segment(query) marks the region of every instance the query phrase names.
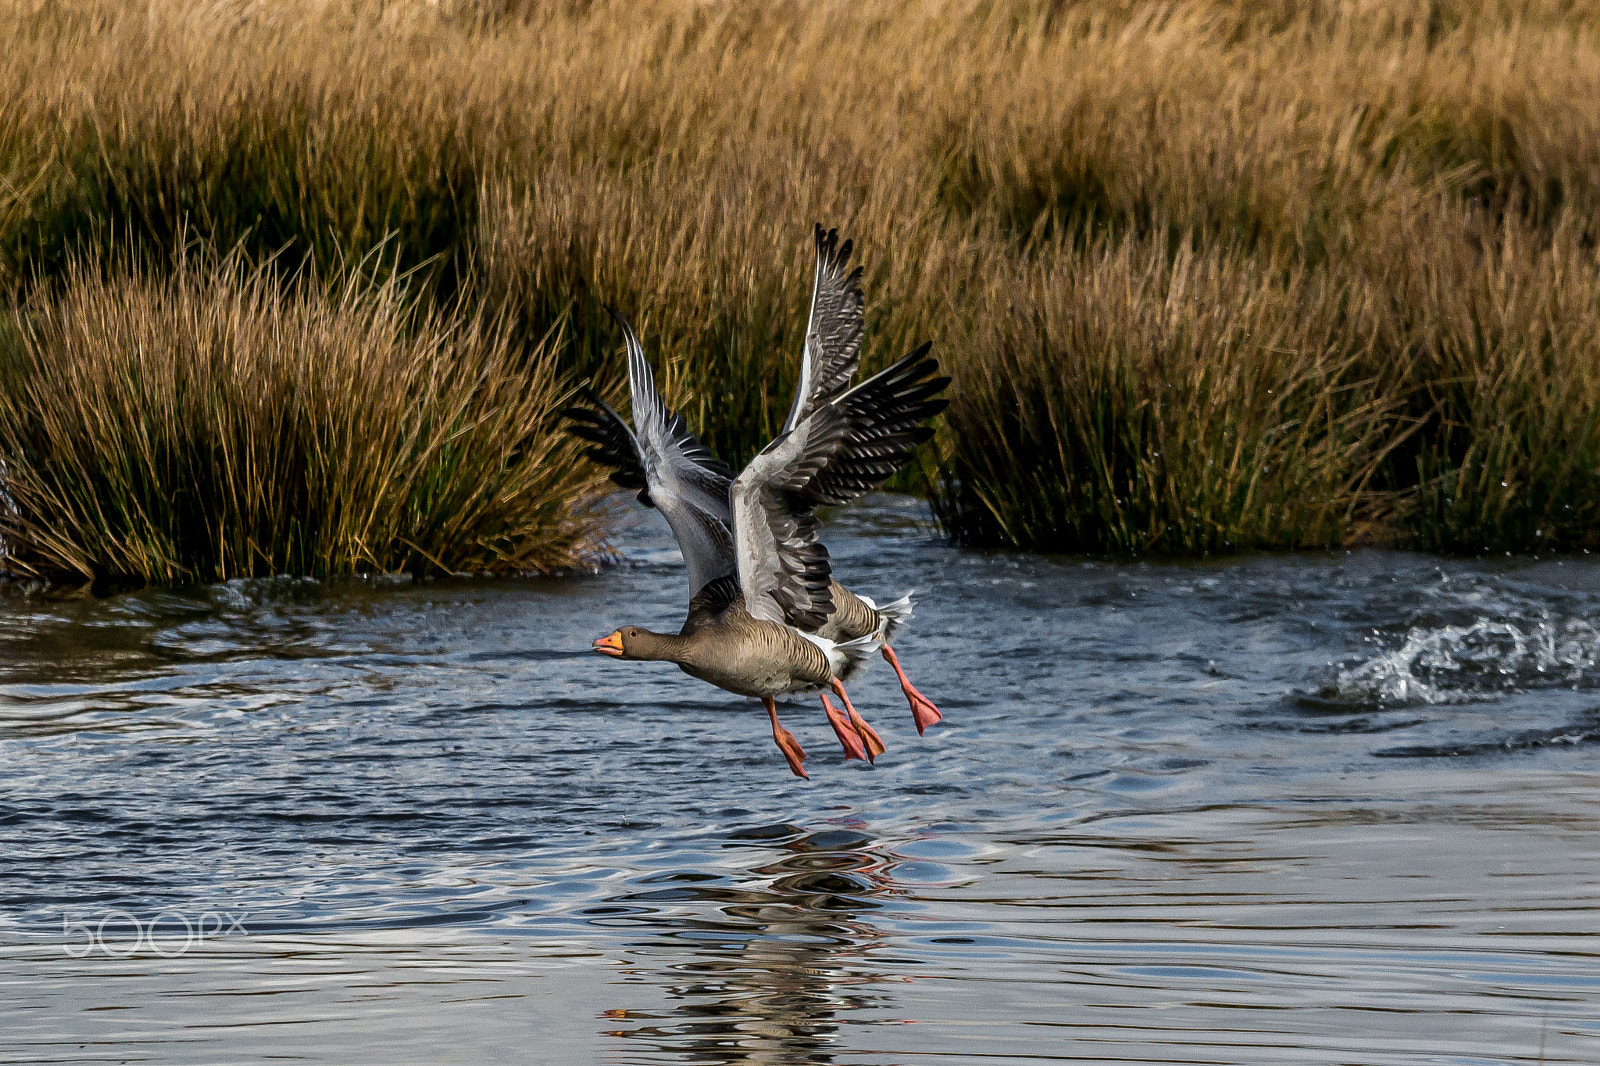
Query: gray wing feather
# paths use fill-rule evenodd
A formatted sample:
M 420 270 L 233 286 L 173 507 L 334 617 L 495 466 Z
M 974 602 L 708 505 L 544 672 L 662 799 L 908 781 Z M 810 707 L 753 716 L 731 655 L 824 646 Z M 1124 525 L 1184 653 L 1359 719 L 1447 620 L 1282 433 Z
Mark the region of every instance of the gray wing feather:
M 791 432 L 781 435 L 757 456 L 736 479 L 731 490 L 738 580 L 746 609 L 755 617 L 812 631 L 821 626 L 832 609 L 829 555 L 817 537 L 818 523 L 809 506 L 796 506 L 796 494 L 815 476 L 818 465 L 843 435 L 844 422 L 836 419 L 824 426 L 812 417 Z
M 674 534 L 688 570 L 691 598 L 713 581 L 736 573 L 730 499 L 731 472 L 689 431 L 682 417 L 669 410 L 656 388 L 644 350 L 627 319 L 613 311 L 623 331 L 626 345 L 635 441 L 651 500 L 665 517 Z
M 807 631 L 818 629 L 832 609 L 831 572 L 827 550 L 818 542 L 815 506 L 845 503 L 879 485 L 908 462 L 915 448 L 933 432 L 923 424 L 946 406 L 939 395 L 950 379 L 936 375 L 938 367 L 926 344 L 872 378 L 821 405 L 792 430 L 776 438 L 742 472 L 731 488 L 738 581 L 747 609 L 756 617 L 785 622 Z
M 820 224 L 814 225 L 817 253 L 813 293 L 803 352 L 801 373 L 784 431 L 791 431 L 826 401 L 844 390 L 857 370 L 864 331 L 864 298 L 860 285 L 861 267 L 846 271 L 854 244 L 848 239 L 840 243 L 837 228 L 824 232 Z

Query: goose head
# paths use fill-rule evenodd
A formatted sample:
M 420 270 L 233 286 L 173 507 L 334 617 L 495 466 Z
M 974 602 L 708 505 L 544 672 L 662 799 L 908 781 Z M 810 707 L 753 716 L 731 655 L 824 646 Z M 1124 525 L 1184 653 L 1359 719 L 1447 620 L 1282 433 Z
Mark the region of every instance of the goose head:
M 595 652 L 615 658 L 635 660 L 656 660 L 668 658 L 668 637 L 637 626 L 627 626 L 618 629 L 607 636 L 594 640 L 592 646 Z

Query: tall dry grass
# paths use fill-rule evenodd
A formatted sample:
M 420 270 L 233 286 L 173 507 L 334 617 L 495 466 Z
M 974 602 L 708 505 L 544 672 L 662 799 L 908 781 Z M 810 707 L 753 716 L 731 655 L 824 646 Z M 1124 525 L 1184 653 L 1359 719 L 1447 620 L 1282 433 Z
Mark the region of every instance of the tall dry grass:
M 1317 547 L 1340 543 L 1358 521 L 1369 483 L 1395 440 L 1404 440 L 1402 407 L 1381 389 L 1369 365 L 1371 338 L 1351 330 L 1355 295 L 1335 279 L 1296 265 L 1280 268 L 1238 252 L 1185 245 L 1174 253 L 1150 238 L 1104 237 L 1082 248 L 1055 248 L 1044 266 L 991 279 L 985 301 L 1015 303 L 1013 316 L 988 319 L 968 357 L 957 362 L 949 424 L 961 477 L 943 483 L 935 505 L 944 521 L 970 541 L 1052 545 L 1091 552 L 1194 554 L 1261 547 Z
M 946 431 L 923 482 L 947 528 L 965 541 L 1095 550 L 1184 552 L 1384 540 L 1450 550 L 1587 545 L 1594 535 L 1594 233 L 1600 169 L 1600 17 L 1587 5 L 1549 0 L 1251 3 L 1223 0 L 867 0 L 782 3 L 248 2 L 27 2 L 0 12 L 0 37 L 20 43 L 0 56 L 0 282 L 20 293 L 60 275 L 78 249 L 132 239 L 159 275 L 183 233 L 335 274 L 385 241 L 440 315 L 502 315 L 513 343 L 528 346 L 565 323 L 560 359 L 574 375 L 615 374 L 615 339 L 599 307 L 614 301 L 640 320 L 678 400 L 729 461 L 742 460 L 782 422 L 803 329 L 812 219 L 843 227 L 867 268 L 869 367 L 928 337 L 957 377 Z
M 0 449 L 10 506 L 0 511 L 0 536 L 14 565 L 39 573 L 171 583 L 290 573 L 323 577 L 361 572 L 553 569 L 583 564 L 595 545 L 597 480 L 558 425 L 557 413 L 569 395 L 544 352 L 516 353 L 483 321 L 449 321 L 415 310 L 394 278 L 372 287 L 353 273 L 329 293 L 307 280 L 287 284 L 271 267 L 248 269 L 235 259 L 206 266 L 182 259 L 164 279 L 106 278 L 85 264 L 71 264 L 54 297 L 18 309 L 0 356 Z
M 1594 245 L 1594 218 L 1565 208 L 1544 228 L 1514 218 L 1498 219 L 1479 206 L 1446 204 L 1434 218 L 1422 213 L 1396 221 L 1379 260 L 1365 265 L 1376 280 L 1368 283 L 1385 303 L 1379 315 L 1379 351 L 1405 353 L 1385 369 L 1389 393 L 1404 394 L 1424 429 L 1416 447 L 1402 447 L 1394 470 L 1400 519 L 1408 543 L 1420 547 L 1459 551 L 1600 547 L 1600 254 Z

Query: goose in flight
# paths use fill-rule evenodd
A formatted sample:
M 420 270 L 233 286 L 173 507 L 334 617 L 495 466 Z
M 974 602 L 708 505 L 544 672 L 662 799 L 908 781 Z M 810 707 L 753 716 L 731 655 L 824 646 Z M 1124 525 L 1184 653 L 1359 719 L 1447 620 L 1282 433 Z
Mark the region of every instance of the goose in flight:
M 946 385 L 925 345 L 862 384 L 795 408 L 788 426 L 737 477 L 703 446 L 659 396 L 641 344 L 628 322 L 617 315 L 626 342 L 634 429 L 596 395 L 590 398 L 600 410 L 573 408 L 574 433 L 595 443 L 590 456 L 617 469 L 613 479 L 662 512 L 679 543 L 690 581 L 689 615 L 677 636 L 628 625 L 593 643 L 596 651 L 616 658 L 675 662 L 687 673 L 732 692 L 761 699 L 769 715 L 774 738 L 796 776 L 806 777 L 803 747 L 778 721 L 774 697 L 786 693 L 822 692 L 823 707 L 848 757 L 876 757 L 883 743 L 852 706 L 841 681 L 883 643 L 880 631 L 840 640 L 818 634 L 836 612 L 828 553 L 817 537 L 816 506 L 843 504 L 876 487 L 901 467 L 932 431 L 922 424 L 945 406 L 936 395 Z M 841 698 L 843 713 L 828 701 L 828 690 Z
M 864 297 L 860 284 L 862 267 L 846 271 L 854 245 L 849 238 L 840 243 L 837 229 L 824 230 L 820 224 L 814 224 L 816 259 L 813 294 L 802 356 L 801 373 L 784 432 L 789 432 L 814 409 L 849 387 L 858 367 L 864 332 Z M 817 634 L 838 641 L 876 634 L 881 655 L 895 671 L 920 735 L 943 718 L 936 706 L 912 685 L 888 641 L 891 635 L 912 613 L 911 592 L 881 608 L 869 597 L 857 596 L 834 580 L 832 587 L 834 608 Z
M 848 239 L 840 243 L 837 229 L 824 231 L 820 224 L 815 226 L 816 258 L 813 293 L 803 351 L 800 379 L 782 432 L 788 433 L 820 406 L 847 389 L 857 370 L 864 331 L 864 297 L 860 286 L 861 268 L 847 269 L 854 244 Z M 881 607 L 869 597 L 856 595 L 835 580 L 830 580 L 831 609 L 820 625 L 811 628 L 809 618 L 790 619 L 796 625 L 826 639 L 841 643 L 869 636 L 896 673 L 919 733 L 943 718 L 936 706 L 912 685 L 888 640 L 912 612 L 911 593 Z M 591 394 L 594 409 L 575 407 L 566 412 L 575 423 L 573 432 L 596 445 L 587 452 L 594 461 L 615 468 L 611 479 L 621 487 L 640 490 L 638 499 L 647 506 L 654 506 L 643 467 L 625 422 L 611 409 Z M 696 463 L 706 496 L 725 500 L 734 475 L 688 429 L 681 416 L 673 415 L 675 430 Z M 831 711 L 829 717 L 848 756 L 873 758 L 884 749 L 871 727 L 858 728 L 861 751 Z M 732 516 L 728 505 L 710 505 L 732 535 Z M 846 681 L 863 663 L 852 658 L 839 680 Z M 944 406 L 942 399 L 924 415 L 930 417 Z M 638 411 L 639 393 L 633 393 Z

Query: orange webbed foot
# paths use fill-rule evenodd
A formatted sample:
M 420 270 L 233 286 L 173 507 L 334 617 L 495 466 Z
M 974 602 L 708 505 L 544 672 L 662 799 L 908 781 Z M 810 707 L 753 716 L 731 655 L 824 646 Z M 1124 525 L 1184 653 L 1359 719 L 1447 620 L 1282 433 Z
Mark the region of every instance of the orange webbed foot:
M 809 776 L 802 766 L 806 756 L 803 748 L 793 734 L 778 722 L 775 702 L 770 698 L 765 698 L 763 702 L 769 714 L 775 741 L 784 755 L 792 772 L 796 776 L 808 779 Z
M 874 763 L 876 757 L 884 753 L 886 747 L 879 736 L 854 708 L 842 684 L 838 680 L 834 680 L 831 687 L 843 703 L 851 726 L 864 746 L 867 760 Z
M 828 720 L 840 742 L 847 759 L 867 760 L 867 750 L 860 735 L 850 720 L 830 702 L 826 694 L 822 694 L 821 698 Z
M 919 735 L 924 735 L 926 728 L 942 721 L 942 714 L 934 704 L 911 684 L 892 649 L 886 643 L 881 650 L 883 656 L 895 670 L 900 681 L 903 692 L 908 702 Z

